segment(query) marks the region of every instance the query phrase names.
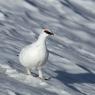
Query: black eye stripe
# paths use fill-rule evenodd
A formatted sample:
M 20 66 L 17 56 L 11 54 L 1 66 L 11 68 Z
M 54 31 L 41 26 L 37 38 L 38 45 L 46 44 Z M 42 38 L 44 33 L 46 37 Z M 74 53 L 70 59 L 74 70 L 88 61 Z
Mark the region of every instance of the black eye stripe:
M 54 34 L 48 31 L 49 30 L 44 30 L 44 32 L 48 34 L 52 35 Z

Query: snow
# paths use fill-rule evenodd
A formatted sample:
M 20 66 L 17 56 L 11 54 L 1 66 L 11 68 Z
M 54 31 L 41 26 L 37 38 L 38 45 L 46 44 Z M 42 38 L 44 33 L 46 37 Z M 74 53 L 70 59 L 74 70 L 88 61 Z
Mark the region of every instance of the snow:
M 95 9 L 95 4 L 94 0 L 0 0 L 0 95 L 95 95 L 95 40 L 95 12 L 94 7 Z M 49 37 L 51 38 L 47 40 L 47 43 L 48 49 L 50 53 L 49 55 L 49 59 L 46 65 L 43 69 L 44 75 L 44 76 L 49 77 L 51 77 L 51 79 L 44 81 L 34 77 L 26 75 L 26 72 L 24 67 L 19 63 L 18 56 L 17 56 L 22 48 L 27 45 L 35 41 L 40 33 L 42 28 L 49 28 L 54 33 L 55 33 L 54 37 Z M 33 71 L 35 73 L 36 73 L 34 69 Z

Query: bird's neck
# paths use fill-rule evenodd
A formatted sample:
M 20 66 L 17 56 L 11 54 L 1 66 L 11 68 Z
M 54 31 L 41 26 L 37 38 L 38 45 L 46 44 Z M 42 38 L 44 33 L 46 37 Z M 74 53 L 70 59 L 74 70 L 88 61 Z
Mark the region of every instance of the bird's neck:
M 39 43 L 41 45 L 45 45 L 46 43 L 47 35 L 43 34 L 39 34 L 41 35 L 38 37 L 37 43 Z

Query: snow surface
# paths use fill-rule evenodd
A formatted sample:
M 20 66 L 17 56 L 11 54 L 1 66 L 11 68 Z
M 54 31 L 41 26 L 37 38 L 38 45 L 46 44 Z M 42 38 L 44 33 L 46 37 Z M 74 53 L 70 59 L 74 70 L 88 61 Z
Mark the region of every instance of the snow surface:
M 0 95 L 95 95 L 95 1 L 93 0 L 24 0 L 0 0 Z M 40 33 L 42 28 L 48 28 L 54 32 L 55 36 L 47 40 L 47 44 L 49 52 L 50 52 L 49 59 L 46 66 L 43 69 L 45 78 L 46 77 L 51 77 L 51 79 L 47 81 L 41 81 L 41 80 L 31 76 L 26 75 L 25 72 L 25 67 L 21 66 L 18 59 L 18 55 L 20 51 L 24 46 L 29 44 L 35 41 Z

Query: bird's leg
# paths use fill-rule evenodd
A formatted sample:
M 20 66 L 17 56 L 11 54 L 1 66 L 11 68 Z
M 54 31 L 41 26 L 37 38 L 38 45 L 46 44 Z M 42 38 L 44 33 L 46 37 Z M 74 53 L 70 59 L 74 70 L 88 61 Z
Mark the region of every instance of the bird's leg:
M 39 78 L 43 79 L 42 70 L 41 66 L 40 68 L 39 66 L 38 71 Z
M 31 70 L 28 68 L 26 68 L 28 76 L 29 75 L 31 75 Z
M 38 68 L 38 77 L 42 80 L 48 80 L 52 78 L 49 77 L 47 78 L 43 77 L 42 71 L 42 67 L 38 67 L 37 70 Z

